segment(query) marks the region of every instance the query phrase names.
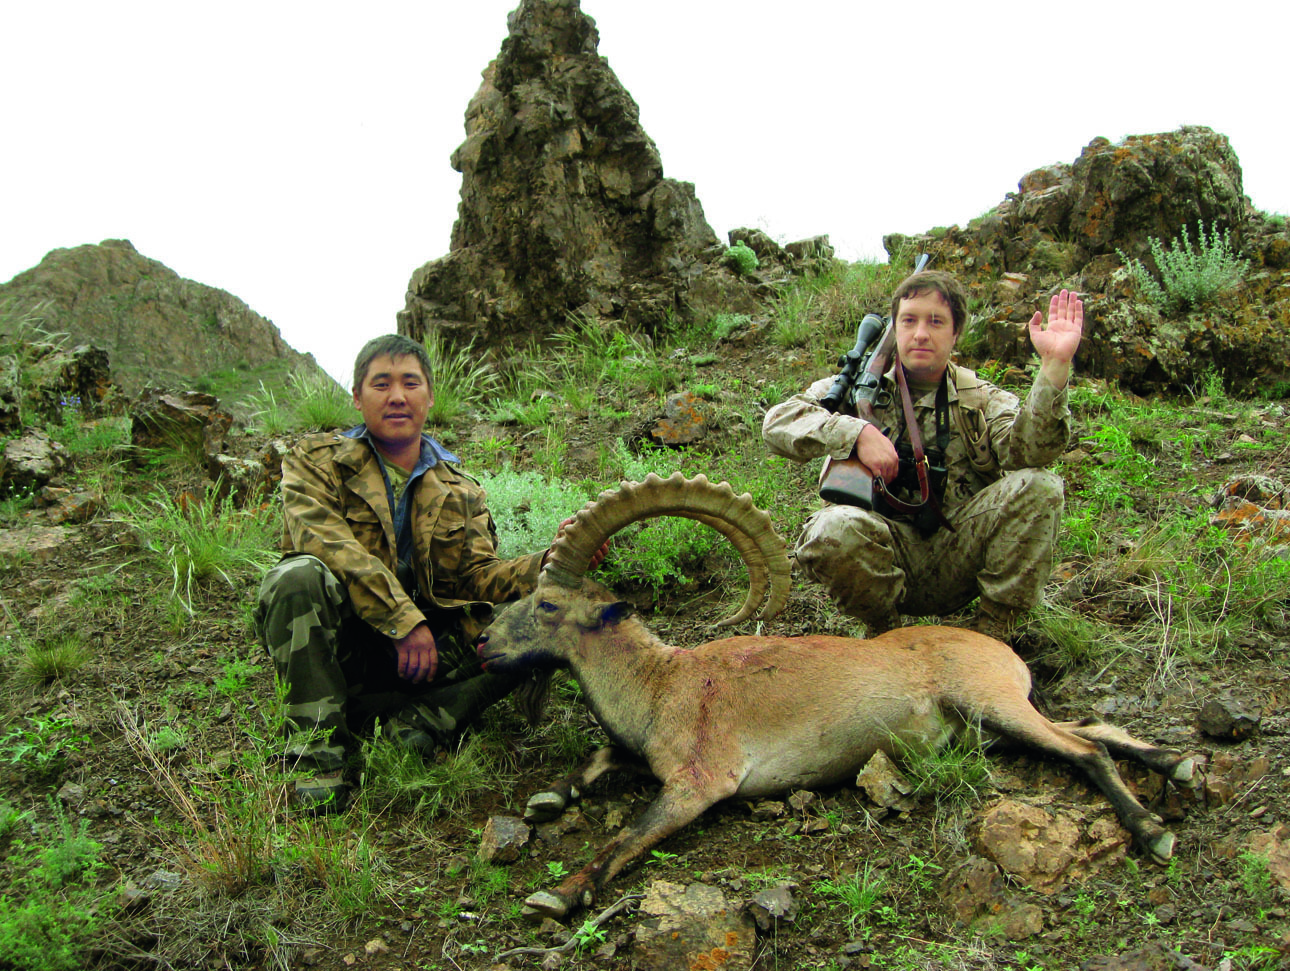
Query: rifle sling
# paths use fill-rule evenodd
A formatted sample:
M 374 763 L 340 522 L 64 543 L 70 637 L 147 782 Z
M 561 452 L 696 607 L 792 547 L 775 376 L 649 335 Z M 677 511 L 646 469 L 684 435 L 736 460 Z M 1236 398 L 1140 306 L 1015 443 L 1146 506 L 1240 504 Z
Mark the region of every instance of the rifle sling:
M 954 531 L 954 527 L 943 514 L 940 503 L 930 485 L 928 467 L 917 420 L 902 363 L 896 357 L 896 378 L 901 397 L 905 421 L 914 455 L 916 471 L 920 490 L 921 502 L 914 504 L 903 502 L 888 491 L 882 478 L 874 477 L 875 488 L 883 494 L 885 502 L 893 509 L 899 512 L 910 514 L 919 512 L 922 507 L 929 504 L 932 511 L 945 528 Z M 938 396 L 945 392 L 945 376 L 942 381 Z

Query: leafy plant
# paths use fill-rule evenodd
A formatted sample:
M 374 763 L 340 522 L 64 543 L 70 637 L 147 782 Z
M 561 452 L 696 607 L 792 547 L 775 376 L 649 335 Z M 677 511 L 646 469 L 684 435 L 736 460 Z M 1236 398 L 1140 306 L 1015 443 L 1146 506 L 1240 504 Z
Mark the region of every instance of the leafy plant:
M 51 716 L 44 718 L 29 718 L 26 725 L 13 728 L 0 739 L 0 761 L 21 767 L 25 773 L 37 777 L 50 776 L 60 771 L 71 757 L 79 753 L 89 739 L 76 731 L 70 719 Z
M 1268 858 L 1247 849 L 1238 856 L 1239 880 L 1242 888 L 1251 900 L 1265 906 L 1271 902 L 1273 883 Z
M 748 326 L 751 322 L 751 317 L 745 314 L 719 313 L 713 317 L 710 323 L 710 331 L 713 338 L 718 341 L 724 340 L 736 331 Z
M 584 491 L 561 479 L 552 478 L 533 472 L 504 469 L 494 474 L 480 476 L 480 482 L 487 494 L 489 507 L 497 524 L 499 556 L 512 557 L 546 548 L 554 537 L 559 524 L 582 508 L 588 497 Z
M 1117 251 L 1131 276 L 1145 296 L 1165 313 L 1185 312 L 1201 307 L 1219 295 L 1236 287 L 1248 271 L 1249 261 L 1238 258 L 1232 250 L 1229 231 L 1225 229 L 1220 236 L 1217 225 L 1213 225 L 1207 238 L 1204 221 L 1198 223 L 1198 240 L 1194 246 L 1185 225 L 1180 235 L 1165 248 L 1159 239 L 1150 236 L 1149 243 L 1160 281 L 1153 277 L 1140 260 L 1127 258 L 1121 251 Z
M 7 860 L 7 892 L 0 892 L 0 949 L 5 965 L 23 971 L 78 971 L 88 965 L 89 952 L 95 945 L 101 918 L 113 908 L 91 884 L 100 865 L 101 845 L 87 835 L 88 819 L 72 825 L 58 801 L 51 798 L 48 804 L 53 826 L 33 843 L 19 841 Z
M 743 241 L 739 240 L 725 250 L 723 257 L 723 261 L 740 275 L 745 276 L 750 275 L 758 269 L 759 260 L 755 252 Z

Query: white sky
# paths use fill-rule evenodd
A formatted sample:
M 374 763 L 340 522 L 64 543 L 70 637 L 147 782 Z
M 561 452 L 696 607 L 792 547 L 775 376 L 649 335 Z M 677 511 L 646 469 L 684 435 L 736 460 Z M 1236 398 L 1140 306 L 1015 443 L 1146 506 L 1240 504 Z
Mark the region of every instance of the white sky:
M 6 145 L 0 153 L 0 283 L 35 265 L 51 249 L 122 237 L 185 277 L 229 291 L 278 325 L 286 340 L 343 380 L 362 341 L 393 329 L 413 269 L 447 252 L 461 182 L 448 157 L 463 139 L 464 109 L 506 34 L 506 16 L 519 0 L 369 0 L 365 4 L 231 0 L 211 3 L 74 0 L 6 5 L 0 95 Z M 881 235 L 965 222 L 1000 202 L 1026 171 L 1054 162 L 1072 162 L 1089 141 L 1205 124 L 1229 137 L 1244 170 L 1246 192 L 1260 209 L 1290 214 L 1290 139 L 1281 103 L 1290 5 L 1239 0 L 1216 4 L 1094 0 L 1081 5 L 992 0 L 898 4 L 834 0 L 650 0 L 581 0 L 600 28 L 600 50 L 640 106 L 642 124 L 660 148 L 666 176 L 695 183 L 709 222 L 721 237 L 737 226 L 758 226 L 783 242 L 827 232 L 843 258 L 881 257 Z

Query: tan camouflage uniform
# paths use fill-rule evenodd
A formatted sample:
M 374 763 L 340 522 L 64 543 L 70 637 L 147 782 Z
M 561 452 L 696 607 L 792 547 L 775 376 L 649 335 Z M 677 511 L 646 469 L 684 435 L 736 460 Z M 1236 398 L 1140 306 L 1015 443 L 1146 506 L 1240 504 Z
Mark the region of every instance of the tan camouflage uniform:
M 1072 429 L 1066 392 L 1039 376 L 1023 404 L 1015 395 L 987 383 L 970 370 L 952 365 L 947 369 L 951 435 L 944 459 L 948 474 L 942 508 L 954 531 L 942 528 L 926 538 L 902 517 L 888 518 L 858 507 L 827 504 L 806 521 L 794 554 L 805 575 L 824 585 L 845 612 L 864 621 L 874 634 L 899 625 L 899 615 L 941 615 L 957 611 L 979 595 L 981 625 L 997 636 L 1020 614 L 1038 602 L 1050 573 L 1056 534 L 1063 507 L 1062 479 L 1042 469 L 1066 449 Z M 849 456 L 866 421 L 851 414 L 831 414 L 819 405 L 834 380 L 826 377 L 766 414 L 762 435 L 771 451 L 802 463 L 828 455 L 840 459 Z M 876 423 L 888 434 L 898 427 L 900 404 L 892 370 L 883 378 L 887 404 L 875 410 Z M 924 447 L 935 444 L 935 392 L 928 392 L 914 402 Z M 913 503 L 920 499 L 916 492 L 897 496 Z
M 426 729 L 447 740 L 485 706 L 510 692 L 516 681 L 481 673 L 473 645 L 489 621 L 493 604 L 518 598 L 533 589 L 541 563 L 541 552 L 503 561 L 496 556 L 496 530 L 479 484 L 441 456 L 409 486 L 413 554 L 410 574 L 400 581 L 394 522 L 382 466 L 370 443 L 330 432 L 305 438 L 284 459 L 282 489 L 284 508 L 283 559 L 267 573 L 261 585 L 257 615 L 258 632 L 288 689 L 289 755 L 320 772 L 339 770 L 357 724 L 395 712 L 413 699 Z M 425 620 L 436 637 L 440 665 L 433 681 L 418 686 L 398 677 L 393 643 Z M 448 455 L 427 435 L 422 446 Z

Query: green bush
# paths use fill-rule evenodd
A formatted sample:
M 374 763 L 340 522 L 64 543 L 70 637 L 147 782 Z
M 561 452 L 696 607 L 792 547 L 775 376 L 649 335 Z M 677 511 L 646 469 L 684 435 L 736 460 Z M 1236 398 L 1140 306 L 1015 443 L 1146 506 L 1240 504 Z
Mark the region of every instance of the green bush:
M 489 508 L 497 524 L 499 556 L 508 558 L 544 549 L 550 544 L 560 523 L 577 512 L 585 504 L 587 496 L 569 482 L 558 479 L 550 479 L 536 472 L 505 469 L 494 475 L 480 475 L 480 481 L 487 493 Z
M 759 266 L 759 261 L 755 252 L 744 242 L 740 240 L 726 250 L 723 256 L 724 262 L 731 267 L 740 275 L 748 275 L 754 272 Z
M 1160 277 L 1158 282 L 1139 260 L 1127 258 L 1122 251 L 1117 251 L 1136 283 L 1149 300 L 1167 314 L 1192 310 L 1202 306 L 1217 296 L 1237 286 L 1248 270 L 1248 261 L 1237 258 L 1232 251 L 1229 233 L 1226 229 L 1220 236 L 1217 226 L 1212 226 L 1208 238 L 1202 220 L 1199 227 L 1197 244 L 1193 245 L 1186 227 L 1182 229 L 1180 237 L 1172 241 L 1167 251 L 1161 241 L 1153 237 L 1149 238 L 1150 248 Z

